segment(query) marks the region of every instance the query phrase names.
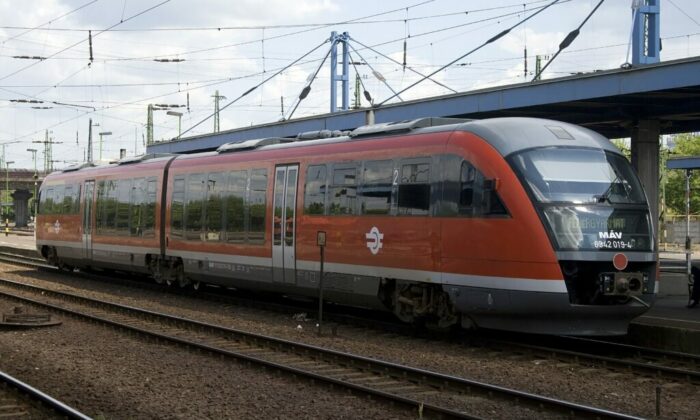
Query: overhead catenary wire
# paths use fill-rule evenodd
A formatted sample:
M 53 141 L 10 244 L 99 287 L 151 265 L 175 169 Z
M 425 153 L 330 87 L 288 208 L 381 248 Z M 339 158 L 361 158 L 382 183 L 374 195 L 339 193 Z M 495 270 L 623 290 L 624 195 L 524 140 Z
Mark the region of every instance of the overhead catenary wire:
M 559 2 L 559 0 L 555 0 L 508 28 L 502 31 L 488 40 L 447 64 L 448 65 L 443 66 L 418 80 L 402 90 L 386 99 L 377 105 L 375 106 L 380 106 L 402 93 L 410 89 L 460 60 L 468 56 L 509 33 L 514 28 L 524 23 L 528 20 L 539 14 L 553 5 Z
M 400 66 L 403 63 L 401 63 L 387 55 L 384 54 L 377 50 L 372 47 L 366 45 L 354 38 L 350 37 L 351 40 L 357 43 L 366 49 L 367 49 Z M 442 83 L 432 78 L 427 78 L 431 81 L 453 92 L 453 93 L 457 93 L 457 91 Z M 416 70 L 411 66 L 406 66 L 406 70 L 407 69 L 420 76 L 425 77 L 424 74 Z
M 40 25 L 33 27 L 18 27 L 15 29 L 21 29 L 25 30 L 25 31 L 13 36 L 3 40 L 0 44 L 5 44 L 6 42 L 14 40 L 36 30 L 51 30 L 53 29 L 43 27 L 74 13 L 100 0 L 92 0 L 55 18 L 52 19 Z M 10 29 L 8 27 L 4 29 Z
M 282 68 L 256 85 L 246 91 L 242 94 L 219 109 L 219 113 L 220 112 L 227 108 L 258 88 L 271 79 L 275 77 L 284 71 L 297 63 L 306 57 L 314 52 L 326 43 L 330 41 L 327 39 L 309 51 L 286 66 Z M 200 121 L 199 122 L 180 133 L 177 138 L 179 138 L 196 127 L 200 125 L 210 118 L 214 116 L 214 114 L 210 114 L 210 115 Z
M 576 38 L 580 34 L 580 30 L 598 9 L 602 5 L 605 0 L 599 0 L 598 4 L 597 4 L 575 30 L 571 31 L 559 45 L 559 49 L 547 62 L 534 77 L 531 81 L 536 81 L 540 76 L 549 66 L 557 57 L 564 49 L 571 45 L 571 44 Z
M 381 73 L 374 69 L 370 63 L 366 60 L 364 58 L 351 44 L 349 44 L 351 49 L 357 54 L 360 58 L 372 71 L 373 75 L 387 87 L 399 100 L 403 102 L 403 100 L 396 91 L 395 91 L 381 74 Z
M 39 63 L 44 62 L 49 59 L 86 41 L 86 39 L 81 39 L 81 40 L 66 47 L 46 57 L 46 59 L 32 63 L 19 69 L 12 72 L 4 76 L 0 77 L 0 81 L 4 80 L 8 78 L 24 71 L 30 68 Z M 171 1 L 172 0 L 164 0 L 159 3 L 155 5 L 145 9 L 129 17 L 118 22 L 107 28 L 96 33 L 93 38 L 115 27 L 133 19 L 157 8 Z
M 544 3 L 549 0 L 539 0 L 519 2 L 507 5 L 475 9 L 471 9 L 454 12 L 407 18 L 372 20 L 363 20 L 378 16 L 403 11 L 435 1 L 429 0 L 397 9 L 347 21 L 320 22 L 312 23 L 266 25 L 213 26 L 197 27 L 173 27 L 151 28 L 124 28 L 110 29 L 110 32 L 176 32 L 199 31 L 211 31 L 218 32 L 228 30 L 247 30 L 303 28 L 311 28 L 344 25 L 379 24 L 417 21 L 464 15 L 475 13 L 523 7 L 523 5 Z M 26 29 L 63 32 L 88 32 L 90 29 L 61 27 L 47 28 L 6 25 L 0 25 L 0 29 L 13 30 L 21 30 Z
M 359 82 L 363 89 L 363 94 L 366 99 L 370 102 L 370 105 L 373 105 L 373 100 L 365 85 L 363 80 L 362 77 L 358 77 Z M 356 74 L 360 74 L 357 68 L 357 64 L 350 53 L 348 53 L 350 59 L 350 63 L 352 64 Z
M 288 117 L 286 117 L 287 120 L 291 119 L 296 110 L 299 105 L 308 95 L 310 93 L 312 84 L 319 72 L 325 62 L 333 49 L 333 44 L 331 46 L 321 62 L 313 74 L 308 83 L 302 90 L 297 99 L 295 104 L 290 113 Z

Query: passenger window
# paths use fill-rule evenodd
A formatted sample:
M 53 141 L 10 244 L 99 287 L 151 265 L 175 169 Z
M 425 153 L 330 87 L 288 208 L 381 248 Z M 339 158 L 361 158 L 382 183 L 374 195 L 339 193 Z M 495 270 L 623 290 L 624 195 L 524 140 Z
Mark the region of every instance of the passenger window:
M 184 208 L 185 186 L 185 181 L 184 176 L 179 178 L 175 178 L 173 184 L 173 190 L 171 208 L 171 235 L 174 237 L 183 237 L 184 221 Z
M 138 237 L 143 236 L 145 220 L 145 203 L 146 199 L 145 182 L 145 178 L 137 178 L 133 180 L 130 202 L 131 203 L 130 222 L 130 236 L 136 236 Z
M 115 180 L 110 180 L 105 182 L 105 188 L 104 195 L 105 193 L 104 205 L 103 234 L 114 234 L 117 209 L 117 186 Z
M 62 214 L 63 212 L 64 191 L 65 185 L 55 185 L 53 191 L 52 209 L 51 212 L 53 214 Z
M 132 179 L 123 179 L 117 181 L 117 199 L 116 222 L 115 226 L 116 234 L 129 236 L 129 218 L 130 214 L 129 210 L 130 202 L 130 196 L 132 185 Z
M 357 185 L 357 167 L 353 164 L 352 166 L 344 165 L 335 165 L 333 170 L 332 183 L 329 189 L 330 193 L 329 202 L 329 214 L 334 215 L 351 215 L 356 213 Z
M 327 169 L 325 165 L 316 165 L 314 166 L 309 166 L 307 170 L 305 189 L 304 208 L 305 214 L 320 215 L 325 214 L 326 180 Z
M 80 184 L 76 184 L 73 188 L 71 214 L 79 214 L 80 210 L 80 198 L 81 186 Z
M 460 175 L 459 215 L 463 215 L 472 216 L 476 214 L 474 205 L 480 201 L 481 193 L 479 188 L 480 186 L 480 182 L 483 178 L 473 165 L 465 161 L 462 163 Z
M 203 217 L 203 206 L 205 190 L 204 185 L 207 177 L 203 174 L 189 174 L 187 184 L 187 188 L 185 198 L 185 239 L 190 240 L 201 240 Z
M 206 241 L 221 241 L 223 220 L 223 194 L 226 188 L 226 173 L 210 173 L 207 180 L 206 193 L 205 223 Z
M 241 243 L 245 241 L 245 212 L 244 212 L 248 178 L 247 171 L 234 171 L 229 174 L 229 180 L 226 201 L 226 222 L 227 242 Z
M 60 214 L 71 214 L 73 206 L 73 185 L 65 186 L 64 192 L 64 196 L 59 211 Z
M 51 214 L 53 205 L 53 188 L 48 188 L 40 192 L 39 211 L 40 214 Z
M 96 185 L 96 191 L 97 199 L 96 197 L 95 217 L 95 221 L 96 231 L 98 234 L 103 232 L 105 221 L 105 211 L 104 213 L 106 196 L 105 197 L 106 189 L 106 185 L 105 181 L 99 181 Z
M 495 186 L 494 181 L 485 179 L 484 175 L 472 165 L 466 161 L 462 163 L 460 177 L 459 215 L 471 216 L 504 215 L 508 214 L 506 209 L 495 190 Z
M 372 215 L 389 214 L 391 206 L 393 163 L 390 159 L 381 161 L 368 161 L 364 163 L 363 172 L 363 180 L 360 195 L 360 202 L 361 214 L 368 214 Z
M 252 169 L 251 174 L 248 202 L 249 222 L 248 239 L 249 243 L 264 243 L 265 221 L 266 204 L 267 182 L 267 169 Z
M 143 228 L 143 237 L 155 237 L 156 202 L 157 196 L 157 180 L 154 176 L 148 179 L 146 198 L 146 204 Z
M 398 215 L 418 215 L 423 216 L 429 214 L 431 194 L 430 173 L 430 163 L 412 163 L 401 165 L 401 175 L 400 184 L 398 188 Z

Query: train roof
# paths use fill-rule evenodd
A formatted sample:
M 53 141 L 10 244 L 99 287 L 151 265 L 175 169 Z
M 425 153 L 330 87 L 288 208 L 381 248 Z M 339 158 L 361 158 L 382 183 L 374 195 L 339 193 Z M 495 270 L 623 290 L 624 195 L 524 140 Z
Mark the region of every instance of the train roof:
M 233 153 L 238 153 L 255 150 L 271 150 L 376 139 L 391 136 L 461 131 L 473 133 L 490 143 L 501 155 L 506 156 L 519 151 L 538 147 L 569 146 L 598 148 L 617 153 L 621 153 L 608 139 L 593 131 L 577 125 L 553 120 L 524 117 L 507 117 L 478 120 L 470 120 L 450 118 L 425 118 L 403 121 L 362 126 L 350 131 L 337 131 L 323 130 L 301 133 L 295 138 L 273 138 L 253 139 L 223 144 L 217 151 L 178 155 L 168 154 L 150 154 L 127 158 L 105 165 L 95 166 L 91 164 L 84 164 L 66 168 L 62 172 L 101 170 L 130 164 L 166 162 L 176 156 L 176 161 Z
M 559 121 L 535 118 L 513 117 L 506 117 L 471 121 L 461 125 L 458 129 L 471 132 L 483 138 L 498 150 L 504 157 L 523 150 L 540 147 L 569 146 L 598 148 L 619 154 L 620 152 L 607 138 L 592 130 L 576 125 Z

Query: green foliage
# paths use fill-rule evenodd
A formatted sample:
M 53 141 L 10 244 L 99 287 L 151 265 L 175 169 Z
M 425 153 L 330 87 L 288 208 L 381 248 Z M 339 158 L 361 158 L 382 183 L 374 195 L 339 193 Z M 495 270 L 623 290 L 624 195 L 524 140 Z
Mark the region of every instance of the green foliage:
M 665 194 L 668 213 L 683 215 L 686 211 L 685 189 L 686 175 L 685 171 L 681 170 L 666 170 L 664 160 L 662 170 L 666 172 Z M 670 157 L 691 156 L 700 156 L 700 136 L 689 134 L 682 134 L 675 137 L 676 145 Z M 691 183 L 691 203 L 690 210 L 691 214 L 700 214 L 700 170 L 696 170 L 692 172 Z
M 631 150 L 629 144 L 622 139 L 611 139 L 612 144 L 617 147 L 627 159 L 629 162 L 631 159 Z

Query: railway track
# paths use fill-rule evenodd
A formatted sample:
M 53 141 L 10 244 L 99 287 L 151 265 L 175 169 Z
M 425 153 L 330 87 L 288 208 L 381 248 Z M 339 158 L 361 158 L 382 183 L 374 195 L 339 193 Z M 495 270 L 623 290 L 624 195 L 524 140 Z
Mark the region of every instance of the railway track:
M 17 300 L 24 304 L 35 305 L 159 340 L 262 366 L 330 385 L 356 393 L 386 400 L 398 405 L 408 407 L 427 417 L 448 418 L 476 418 L 494 408 L 503 409 L 503 404 L 510 404 L 526 417 L 560 417 L 564 415 L 586 418 L 635 418 L 627 415 L 447 375 L 294 342 L 232 329 L 179 317 L 97 300 L 6 280 L 0 280 L 0 294 L 3 298 Z
M 6 419 L 25 418 L 46 418 L 89 419 L 91 418 L 47 395 L 35 388 L 7 374 L 0 372 L 0 418 Z
M 592 365 L 607 369 L 647 376 L 700 384 L 700 356 L 606 341 L 572 337 L 548 337 L 544 339 L 538 336 L 513 334 L 510 339 L 502 339 L 503 332 L 495 334 L 487 333 L 483 335 L 467 335 L 468 345 L 487 346 L 497 351 L 526 353 L 538 357 L 554 359 L 588 366 Z M 385 319 L 378 321 L 375 312 L 371 316 L 351 315 L 326 311 L 326 318 L 336 326 L 340 324 L 360 325 L 403 334 L 417 334 L 415 327 Z M 198 297 L 210 300 L 255 308 L 259 308 L 259 300 L 230 294 L 222 295 L 221 290 L 209 292 L 205 289 L 197 292 Z M 176 287 L 167 289 L 154 283 L 132 280 L 124 278 L 90 273 L 80 273 L 89 278 L 98 278 L 107 282 L 118 282 L 127 286 L 179 293 L 184 291 Z M 46 268 L 56 270 L 53 266 L 47 265 L 43 259 L 16 254 L 0 252 L 0 261 L 32 267 Z M 265 310 L 286 313 L 309 309 L 308 305 L 266 301 Z M 429 331 L 419 331 L 418 334 L 429 334 L 432 339 L 446 339 L 445 334 L 436 333 Z M 310 308 L 309 316 L 315 316 L 314 309 Z
M 512 352 L 516 350 L 532 356 L 552 359 L 584 365 L 590 365 L 605 369 L 631 373 L 641 376 L 653 377 L 676 381 L 688 382 L 700 385 L 700 356 L 692 354 L 662 350 L 590 338 L 561 336 L 544 338 L 522 335 L 515 335 L 513 339 L 492 338 L 485 338 L 482 344 L 503 351 Z

